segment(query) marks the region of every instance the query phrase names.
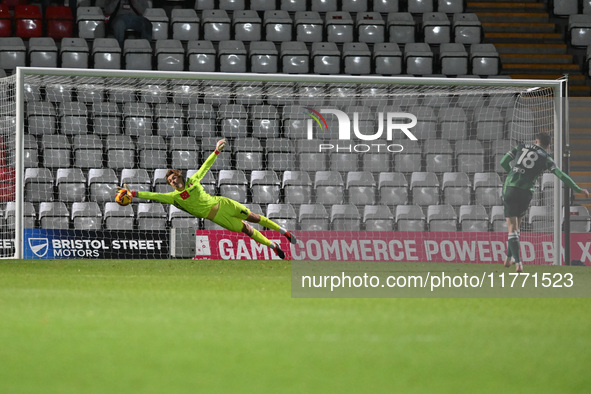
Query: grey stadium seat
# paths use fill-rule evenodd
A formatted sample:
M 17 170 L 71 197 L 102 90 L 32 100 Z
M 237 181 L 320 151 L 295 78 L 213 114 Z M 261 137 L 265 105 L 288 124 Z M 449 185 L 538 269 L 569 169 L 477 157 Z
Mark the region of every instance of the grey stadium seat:
M 426 225 L 426 218 L 424 213 L 421 207 L 417 205 L 399 205 L 396 207 L 395 218 L 398 231 L 425 231 Z
M 422 158 L 422 151 L 420 145 L 416 141 L 404 143 L 404 151 L 394 154 L 394 168 L 396 172 L 407 173 L 417 172 L 422 170 L 422 166 L 421 162 Z
M 469 178 L 467 174 L 463 172 L 444 172 L 442 178 L 442 183 L 443 203 L 448 204 L 453 206 L 468 205 L 471 203 L 471 196 L 472 186 Z
M 34 204 L 29 201 L 25 201 L 23 205 L 23 224 L 24 228 L 36 228 L 36 219 L 37 215 Z M 6 223 L 9 229 L 15 229 L 15 203 L 16 202 L 12 201 L 7 202 L 5 215 Z
M 154 203 L 139 203 L 137 209 L 137 224 L 139 230 L 165 230 L 167 223 L 167 215 L 162 203 L 152 202 Z
M 135 144 L 129 135 L 109 135 L 106 140 L 107 160 L 107 167 L 118 169 L 135 166 L 135 152 L 136 146 Z
M 331 225 L 331 230 L 342 231 L 359 231 L 360 227 L 361 217 L 358 209 L 355 205 L 347 204 L 336 204 L 331 207 L 330 219 Z
M 268 138 L 266 141 L 267 165 L 267 169 L 277 171 L 285 171 L 293 169 L 296 162 L 296 156 L 293 142 L 291 140 L 284 138 Z
M 72 38 L 63 38 L 60 47 L 60 52 L 61 68 L 88 68 L 89 62 L 89 47 L 85 38 L 74 37 Z
M 373 6 L 373 11 L 383 13 L 397 12 L 399 9 L 399 0 L 373 0 L 372 4 Z
M 435 173 L 431 172 L 413 172 L 411 176 L 410 185 L 410 192 L 412 196 L 413 205 L 415 204 L 423 206 L 439 204 L 439 197 L 440 185 Z
M 474 174 L 473 183 L 475 199 L 475 204 L 487 206 L 500 205 L 502 204 L 501 195 L 503 185 L 500 177 L 498 173 L 494 172 L 484 173 L 478 172 Z
M 398 75 L 402 73 L 402 52 L 397 43 L 376 43 L 373 47 L 373 59 L 375 71 L 376 74 L 385 75 Z
M 224 41 L 220 41 L 218 45 L 218 52 L 219 72 L 235 72 L 242 73 L 246 72 L 248 64 L 247 59 L 247 51 L 243 42 L 236 40 L 228 40 Z
M 408 43 L 405 45 L 404 56 L 404 61 L 406 72 L 406 74 L 418 76 L 423 76 L 433 74 L 434 67 L 433 66 L 433 53 L 428 44 L 423 42 L 424 43 Z
M 285 203 L 296 204 L 310 204 L 312 200 L 312 191 L 311 180 L 308 173 L 304 171 L 284 171 L 282 179 L 282 186 Z
M 71 219 L 74 229 L 81 230 L 102 230 L 102 213 L 97 202 L 75 202 L 72 204 L 71 215 Z
M 427 223 L 429 227 L 429 231 L 457 231 L 457 215 L 454 209 L 451 205 L 443 204 L 445 205 L 429 205 L 427 208 Z
M 44 167 L 51 168 L 65 168 L 71 166 L 71 145 L 68 139 L 65 135 L 43 135 L 41 139 L 41 147 Z
M 61 133 L 65 135 L 86 134 L 88 133 L 88 112 L 85 104 L 81 102 L 66 102 L 59 106 L 59 116 Z
M 279 132 L 280 124 L 279 115 L 276 107 L 269 105 L 256 105 L 250 108 L 250 115 L 252 127 L 252 136 L 258 138 L 274 138 L 279 137 Z
M 438 44 L 449 43 L 451 38 L 451 24 L 445 13 L 441 12 L 425 12 L 422 17 L 422 29 L 425 43 L 432 44 Z
M 119 230 L 132 231 L 134 228 L 134 213 L 132 205 L 122 206 L 115 202 L 111 201 L 105 203 L 104 210 L 104 228 L 107 230 Z
M 274 171 L 266 170 L 253 170 L 251 174 L 250 183 L 250 189 L 253 203 L 264 204 L 275 204 L 279 203 L 280 195 L 280 181 L 277 175 Z
M 394 217 L 390 208 L 386 205 L 366 205 L 363 210 L 363 221 L 366 231 L 394 231 Z
M 185 169 L 194 169 L 200 167 L 200 149 L 194 137 L 186 136 L 180 137 L 173 137 L 169 139 L 168 149 L 171 159 L 172 168 Z
M 496 232 L 507 232 L 507 227 L 506 220 L 504 214 L 504 207 L 501 205 L 496 205 L 491 207 L 490 213 L 490 217 L 491 231 Z
M 268 10 L 264 12 L 263 21 L 263 27 L 265 34 L 265 41 L 281 42 L 292 41 L 292 37 L 293 21 L 288 12 L 283 10 Z
M 306 43 L 313 42 L 319 42 L 323 41 L 323 35 L 324 23 L 318 12 L 302 10 L 295 12 L 294 19 L 295 32 L 296 36 L 295 38 L 297 42 L 302 42 Z
M 152 124 L 153 120 L 153 115 L 152 110 L 147 103 L 124 103 L 123 108 L 123 122 L 125 134 L 135 137 L 152 135 L 153 128 Z
M 236 165 L 236 169 L 247 171 L 263 169 L 263 156 L 264 158 L 263 148 L 258 138 L 247 137 L 245 138 L 237 138 L 234 142 L 232 146 L 235 155 Z
M 337 9 L 337 0 L 311 0 L 311 10 L 314 11 L 321 12 L 325 12 L 336 11 Z
M 344 195 L 345 185 L 340 173 L 335 171 L 317 171 L 315 175 L 314 184 L 314 188 L 316 196 L 316 203 L 330 205 L 339 204 L 343 204 L 344 200 Z
M 349 12 L 343 11 L 332 11 L 325 14 L 325 29 L 326 41 L 331 42 L 340 43 L 353 42 L 354 36 L 354 22 Z
M 403 173 L 383 172 L 379 174 L 378 184 L 379 198 L 379 203 L 385 205 L 404 205 L 408 204 L 408 183 L 406 178 Z
M 322 142 L 318 140 L 298 140 L 296 143 L 296 151 L 299 161 L 298 169 L 304 171 L 324 171 L 328 169 L 327 162 L 328 154 L 323 152 L 318 152 L 318 144 Z
M 184 41 L 198 40 L 199 38 L 200 20 L 195 10 L 187 8 L 177 8 L 171 10 L 170 21 L 170 28 L 172 35 L 172 39 Z
M 475 13 L 455 13 L 452 18 L 452 33 L 455 43 L 468 44 L 475 44 L 480 43 L 483 35 L 482 29 L 482 25 Z
M 379 12 L 358 12 L 356 18 L 356 31 L 359 42 L 372 43 L 381 43 L 385 41 L 385 33 L 386 23 Z
M 121 174 L 120 186 L 127 184 L 131 190 L 142 191 L 151 191 L 151 182 L 147 170 L 143 169 L 134 169 L 129 168 L 125 169 L 122 169 Z
M 484 171 L 485 163 L 485 152 L 481 142 L 477 140 L 466 140 L 462 141 L 457 141 L 455 147 L 455 153 L 457 164 L 457 170 L 471 174 Z
M 433 12 L 434 8 L 434 0 L 408 0 L 407 7 L 408 7 L 408 11 L 412 13 L 421 14 L 431 12 Z
M 113 201 L 117 188 L 119 185 L 119 181 L 114 170 L 110 168 L 95 168 L 89 169 L 88 176 L 88 185 L 90 200 L 102 204 L 109 201 Z
M 178 137 L 184 136 L 184 115 L 182 107 L 180 104 L 172 103 L 163 103 L 155 105 L 156 134 L 165 138 Z
M 297 216 L 296 212 L 294 208 L 291 204 L 269 204 L 267 207 L 267 217 L 275 222 L 285 229 L 292 230 L 296 229 L 297 221 Z
M 189 71 L 202 72 L 212 72 L 216 71 L 216 63 L 217 53 L 211 41 L 203 40 L 199 40 L 195 41 L 189 41 L 187 45 L 186 55 L 187 57 L 187 66 Z
M 371 172 L 348 172 L 346 179 L 346 188 L 348 195 L 348 203 L 358 206 L 375 204 L 376 200 L 376 182 Z
M 326 209 L 323 205 L 319 204 L 301 204 L 299 211 L 298 218 L 300 230 L 309 231 L 324 231 L 329 230 L 329 217 L 328 213 Z
M 461 231 L 476 232 L 487 232 L 489 224 L 489 218 L 484 206 L 480 205 L 461 205 L 459 212 L 459 225 Z
M 469 70 L 468 65 L 468 54 L 464 47 L 464 45 L 459 43 L 444 43 L 440 45 L 439 61 L 441 69 L 441 73 L 447 76 L 467 75 Z
M 457 107 L 441 107 L 438 112 L 438 120 L 441 131 L 441 136 L 443 139 L 454 140 L 464 140 L 468 138 L 468 120 L 464 109 Z
M 199 138 L 208 137 L 216 135 L 216 120 L 217 114 L 212 105 L 210 104 L 190 104 L 188 108 L 188 135 Z
M 417 117 L 417 124 L 411 130 L 413 135 L 420 140 L 431 140 L 437 138 L 437 115 L 432 107 L 424 106 L 417 106 L 412 108 L 411 112 Z M 405 150 L 410 141 L 404 144 Z M 399 138 L 407 138 L 402 136 Z
M 345 74 L 356 75 L 366 75 L 372 73 L 372 66 L 371 62 L 372 58 L 371 53 L 367 44 L 363 42 L 349 42 L 343 44 L 342 61 Z
M 58 50 L 53 38 L 49 37 L 30 37 L 27 52 L 29 59 L 29 66 L 34 67 L 57 67 L 58 61 Z
M 28 122 L 28 133 L 32 135 L 41 135 L 56 134 L 56 125 L 57 113 L 55 108 L 51 102 L 30 102 L 26 104 L 26 113 Z
M 341 53 L 335 42 L 312 42 L 311 58 L 314 74 L 341 74 Z
M 144 13 L 144 17 L 146 17 L 152 24 L 152 36 L 153 40 L 169 39 L 169 25 L 170 19 L 166 12 L 163 8 L 147 8 Z
M 91 54 L 92 58 L 93 68 L 104 69 L 121 69 L 122 57 L 122 49 L 116 39 L 108 37 L 110 38 L 97 38 L 93 40 Z
M 233 13 L 232 18 L 232 23 L 234 31 L 234 37 L 245 42 L 249 42 L 260 41 L 262 36 L 262 22 L 257 12 L 251 8 L 251 10 L 238 10 Z M 252 0 L 251 5 L 252 7 Z
M 218 112 L 218 117 L 221 122 L 221 133 L 223 137 L 247 137 L 248 115 L 243 105 L 231 104 L 220 105 Z
M 591 229 L 591 217 L 588 210 L 585 206 L 570 206 L 570 220 L 571 232 L 578 233 L 588 233 Z
M 62 168 L 57 170 L 56 175 L 56 186 L 57 188 L 59 201 L 68 202 L 85 201 L 87 196 L 86 189 L 86 179 L 81 169 L 79 168 Z
M 247 188 L 248 182 L 244 172 L 240 170 L 226 170 L 220 170 L 218 177 L 218 186 L 220 195 L 234 200 L 243 203 L 247 202 Z
M 145 136 L 137 140 L 137 151 L 139 158 L 139 167 L 146 169 L 153 169 L 167 167 L 168 163 L 168 159 L 167 146 L 162 136 Z
M 125 69 L 132 70 L 152 70 L 152 61 L 153 51 L 150 42 L 146 39 L 127 39 L 124 41 L 123 54 Z
M 448 140 L 429 139 L 424 142 L 423 151 L 426 164 L 425 170 L 429 172 L 434 172 L 438 173 L 445 172 L 449 172 L 453 171 L 453 151 Z
M 389 12 L 387 19 L 387 24 L 389 35 L 389 41 L 395 43 L 403 44 L 415 42 L 415 36 L 416 24 L 411 12 Z
M 168 220 L 171 228 L 186 228 L 199 229 L 201 220 L 185 211 L 178 208 L 173 205 L 169 205 Z M 207 223 L 208 221 L 204 221 Z
M 222 9 L 211 9 L 202 11 L 202 18 L 203 40 L 216 41 L 230 40 L 231 34 L 231 21 L 226 11 Z
M 154 53 L 157 70 L 166 71 L 183 71 L 185 67 L 185 51 L 180 39 L 174 38 L 176 39 L 162 39 L 156 41 Z
M 248 54 L 251 72 L 256 73 L 277 73 L 278 69 L 278 65 L 279 53 L 274 43 L 269 41 L 254 41 L 250 43 Z
M 491 108 L 476 108 L 474 111 L 474 121 L 476 125 L 476 137 L 480 140 L 494 140 L 503 139 L 504 135 L 504 118 L 501 112 L 498 108 L 493 107 Z
M 47 229 L 69 229 L 69 218 L 70 214 L 65 203 L 60 201 L 61 202 L 42 202 L 39 204 L 38 221 L 39 219 L 40 228 Z
M 281 42 L 280 54 L 281 66 L 284 74 L 304 74 L 309 72 L 310 68 L 310 53 L 305 43 L 299 41 Z
M 471 66 L 471 74 L 482 76 L 493 76 L 499 74 L 501 61 L 498 52 L 493 44 L 472 44 L 470 48 L 470 55 L 469 55 Z

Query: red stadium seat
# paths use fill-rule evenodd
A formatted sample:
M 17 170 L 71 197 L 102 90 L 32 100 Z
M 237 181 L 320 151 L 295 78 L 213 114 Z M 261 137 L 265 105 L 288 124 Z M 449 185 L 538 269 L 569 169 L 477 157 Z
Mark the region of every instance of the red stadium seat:
M 48 6 L 46 10 L 46 20 L 47 36 L 48 36 L 57 40 L 68 37 L 73 37 L 73 16 L 70 7 L 64 6 Z
M 43 36 L 42 14 L 39 6 L 33 5 L 19 5 L 15 7 L 14 17 L 16 28 L 15 36 L 23 38 L 39 37 Z
M 15 195 L 15 172 L 14 168 L 0 168 L 0 202 L 14 201 Z
M 10 37 L 12 34 L 12 16 L 10 12 L 9 5 L 2 3 L 0 6 L 0 37 Z
M 14 9 L 17 6 L 22 5 L 26 5 L 30 2 L 27 0 L 2 0 L 2 4 L 4 4 L 10 8 L 10 9 Z

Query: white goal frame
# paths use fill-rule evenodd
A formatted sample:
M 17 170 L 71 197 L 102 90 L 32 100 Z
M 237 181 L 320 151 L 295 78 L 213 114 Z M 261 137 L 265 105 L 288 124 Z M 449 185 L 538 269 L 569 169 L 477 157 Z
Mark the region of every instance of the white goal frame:
M 225 81 L 267 82 L 326 83 L 356 83 L 361 84 L 374 83 L 394 85 L 468 86 L 512 86 L 533 91 L 539 88 L 547 88 L 553 90 L 554 100 L 554 130 L 553 155 L 557 165 L 562 168 L 563 149 L 562 151 L 563 139 L 568 133 L 567 101 L 568 95 L 568 80 L 532 80 L 449 78 L 422 77 L 418 78 L 370 76 L 349 76 L 260 74 L 216 73 L 169 72 L 153 71 L 84 69 L 18 67 L 16 71 L 16 153 L 15 228 L 15 253 L 13 258 L 23 258 L 24 223 L 23 218 L 24 196 L 24 137 L 25 125 L 24 85 L 26 76 L 71 76 L 94 77 L 128 77 L 135 78 Z M 559 178 L 554 178 L 554 205 L 553 210 L 554 224 L 553 233 L 555 246 L 561 245 L 562 232 L 561 227 L 563 216 L 562 208 L 563 200 L 562 186 Z M 562 254 L 557 246 L 553 264 L 562 265 Z

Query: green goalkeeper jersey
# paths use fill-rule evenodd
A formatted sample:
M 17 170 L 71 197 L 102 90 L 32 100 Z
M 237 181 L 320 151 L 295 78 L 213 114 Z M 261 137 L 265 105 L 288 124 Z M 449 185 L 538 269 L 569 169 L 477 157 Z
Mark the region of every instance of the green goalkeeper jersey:
M 528 190 L 533 192 L 535 184 L 539 176 L 547 170 L 553 173 L 569 187 L 580 193 L 581 190 L 572 179 L 558 168 L 550 155 L 540 146 L 533 144 L 520 144 L 507 153 L 500 162 L 503 168 L 509 172 L 504 184 L 504 188 L 511 187 Z M 515 159 L 513 167 L 509 163 Z
M 169 193 L 138 192 L 137 197 L 144 199 L 148 199 L 170 204 L 197 217 L 206 218 L 212 208 L 219 203 L 221 197 L 209 195 L 204 189 L 200 182 L 217 158 L 216 154 L 212 153 L 202 165 L 198 171 L 185 182 L 185 189 L 181 190 L 175 190 Z

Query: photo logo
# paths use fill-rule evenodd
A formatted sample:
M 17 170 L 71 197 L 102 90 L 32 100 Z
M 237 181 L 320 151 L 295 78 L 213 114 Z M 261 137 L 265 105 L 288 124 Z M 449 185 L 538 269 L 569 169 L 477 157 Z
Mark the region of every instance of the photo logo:
M 353 126 L 353 132 L 356 138 L 365 141 L 372 141 L 380 139 L 383 135 L 385 128 L 386 134 L 386 139 L 392 141 L 395 132 L 401 132 L 410 140 L 416 141 L 417 137 L 409 130 L 418 124 L 417 117 L 411 113 L 397 112 L 389 112 L 385 114 L 382 111 L 377 113 L 378 123 L 378 130 L 373 134 L 369 135 L 361 133 L 359 125 L 359 121 L 360 117 L 358 112 L 353 112 L 353 122 L 345 112 L 335 109 L 321 109 L 317 111 L 309 107 L 304 108 L 312 112 L 306 114 L 314 119 L 309 119 L 307 125 L 307 139 L 313 140 L 313 120 L 315 120 L 322 130 L 328 131 L 327 123 L 322 114 L 331 114 L 337 117 L 338 125 L 338 140 L 351 140 L 351 123 Z
M 208 236 L 196 236 L 196 251 L 195 255 L 198 256 L 210 256 L 211 254 L 211 249 L 210 245 L 209 238 Z
M 48 238 L 29 238 L 28 240 L 29 246 L 32 252 L 38 257 L 43 257 L 47 254 L 49 247 L 49 243 Z

